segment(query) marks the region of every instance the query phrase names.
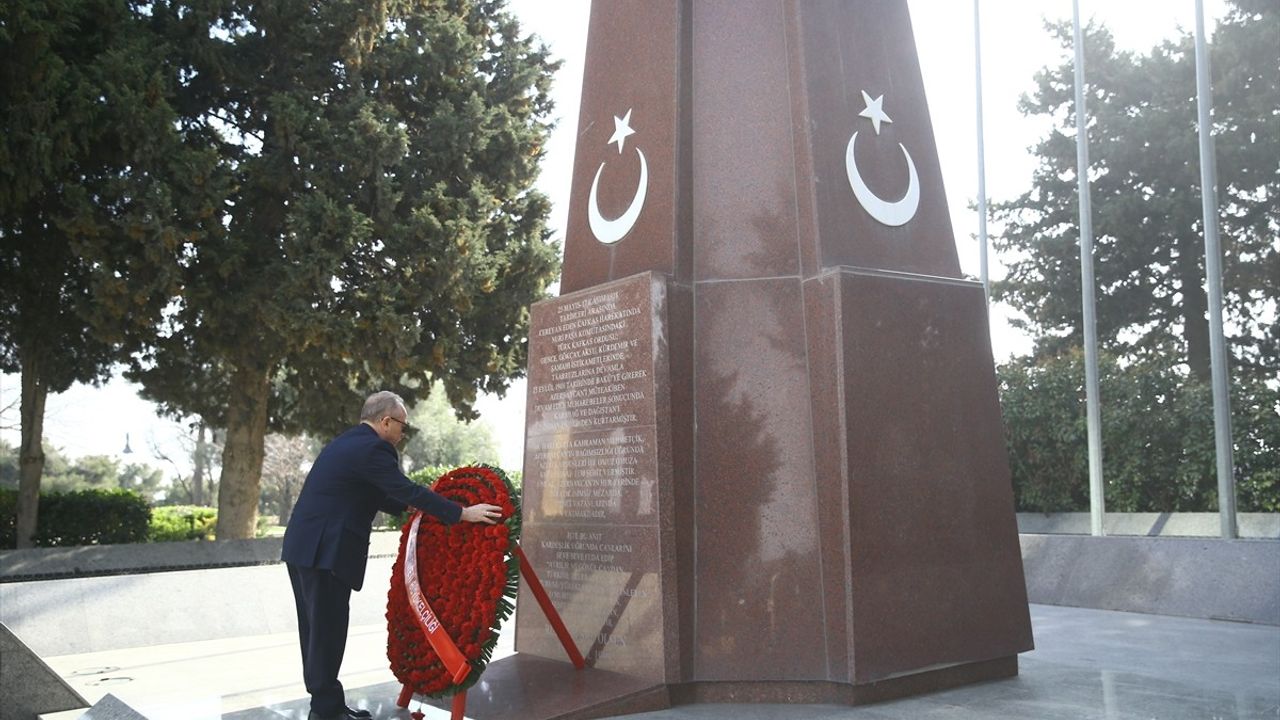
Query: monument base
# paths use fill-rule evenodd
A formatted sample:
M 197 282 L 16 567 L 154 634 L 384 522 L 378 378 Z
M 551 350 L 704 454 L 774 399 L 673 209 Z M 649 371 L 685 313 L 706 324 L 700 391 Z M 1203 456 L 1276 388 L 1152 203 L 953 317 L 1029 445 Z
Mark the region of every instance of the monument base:
M 652 680 L 594 668 L 577 670 L 569 662 L 520 653 L 490 662 L 479 682 L 467 691 L 466 716 L 475 720 L 498 720 L 516 718 L 523 720 L 588 720 L 621 714 L 654 711 L 672 707 L 666 687 Z M 452 698 L 427 700 L 432 706 L 447 709 L 451 707 Z
M 800 704 L 831 704 L 864 705 L 1018 675 L 1017 655 L 938 668 L 859 685 L 831 682 L 693 682 L 665 685 L 615 672 L 593 669 L 576 670 L 567 662 L 524 654 L 518 654 L 492 662 L 486 669 L 483 680 L 468 691 L 467 716 L 479 720 L 518 717 L 529 720 L 587 720 L 662 710 L 681 705 L 719 703 Z M 432 705 L 447 710 L 450 700 L 431 700 Z
M 831 704 L 862 705 L 944 690 L 964 685 L 1012 677 L 1018 674 L 1017 655 L 985 661 L 958 664 L 909 674 L 865 684 L 813 681 L 729 682 L 693 682 L 670 686 L 671 705 L 723 703 L 782 704 Z

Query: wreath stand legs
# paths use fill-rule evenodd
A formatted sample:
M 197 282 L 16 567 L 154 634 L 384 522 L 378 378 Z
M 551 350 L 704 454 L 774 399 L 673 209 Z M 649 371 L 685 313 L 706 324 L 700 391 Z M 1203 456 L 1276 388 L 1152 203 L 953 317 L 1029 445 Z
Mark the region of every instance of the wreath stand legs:
M 451 708 L 451 720 L 464 720 L 466 701 L 466 690 L 454 695 Z M 397 700 L 397 706 L 403 708 L 407 708 L 412 698 L 413 694 L 411 687 L 407 685 L 403 685 L 399 696 Z
M 549 597 L 519 544 L 515 543 L 513 547 L 520 564 L 520 572 L 562 645 L 575 668 L 581 671 L 585 666 L 585 661 Z M 466 701 L 466 690 L 453 695 L 451 714 L 451 720 L 464 720 Z M 397 701 L 397 707 L 407 708 L 413 695 L 411 687 L 407 684 L 403 686 Z M 435 632 L 444 633 L 443 628 L 436 627 Z M 416 521 L 412 534 L 416 540 Z M 465 672 L 458 681 L 465 677 Z
M 513 546 L 519 560 L 521 573 L 526 580 L 530 589 L 556 634 L 575 668 L 581 670 L 586 666 L 583 658 L 562 620 L 519 544 Z

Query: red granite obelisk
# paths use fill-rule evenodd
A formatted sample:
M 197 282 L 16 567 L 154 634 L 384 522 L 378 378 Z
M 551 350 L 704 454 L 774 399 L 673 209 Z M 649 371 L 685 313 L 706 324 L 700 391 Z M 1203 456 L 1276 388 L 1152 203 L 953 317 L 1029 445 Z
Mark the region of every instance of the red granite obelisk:
M 524 546 L 593 669 L 574 676 L 536 612 L 519 615 L 516 656 L 490 666 L 503 678 L 520 677 L 523 689 L 508 696 L 494 680 L 492 708 L 519 708 L 521 717 L 595 717 L 698 701 L 863 702 L 1017 674 L 1017 654 L 1033 647 L 982 287 L 961 275 L 905 0 L 613 0 L 592 4 L 561 297 L 533 306 L 526 450 Z

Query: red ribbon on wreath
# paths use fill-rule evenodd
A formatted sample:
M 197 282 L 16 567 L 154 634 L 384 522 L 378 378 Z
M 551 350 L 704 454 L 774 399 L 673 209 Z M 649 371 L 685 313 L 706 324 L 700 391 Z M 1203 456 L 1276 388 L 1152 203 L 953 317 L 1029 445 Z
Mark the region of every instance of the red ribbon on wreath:
M 459 468 L 440 477 L 432 486 L 436 492 L 463 505 L 487 503 L 501 507 L 504 521 L 494 525 L 463 523 L 447 525 L 432 516 L 416 513 L 402 528 L 400 551 L 393 570 L 388 598 L 388 658 L 395 678 L 414 694 L 439 697 L 461 692 L 476 682 L 491 657 L 502 622 L 511 616 L 518 587 L 519 562 L 512 549 L 519 535 L 520 521 L 517 496 L 504 472 L 494 466 L 479 465 Z
M 441 629 L 441 624 L 422 593 L 417 571 L 416 552 L 405 553 L 404 574 L 409 604 L 415 620 L 426 634 L 431 646 L 442 660 L 455 685 L 462 683 L 472 669 L 466 658 L 459 650 L 449 635 Z M 423 513 L 419 511 L 414 513 L 408 537 L 408 543 L 416 548 L 419 525 Z

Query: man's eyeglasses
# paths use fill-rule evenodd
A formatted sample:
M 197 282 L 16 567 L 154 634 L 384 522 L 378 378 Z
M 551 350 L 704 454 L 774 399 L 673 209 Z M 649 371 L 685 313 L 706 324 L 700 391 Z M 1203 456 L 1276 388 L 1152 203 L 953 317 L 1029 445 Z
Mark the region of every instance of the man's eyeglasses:
M 386 418 L 400 424 L 402 427 L 402 432 L 404 436 L 411 437 L 417 432 L 417 428 L 416 428 L 405 421 L 399 419 L 391 416 L 386 416 Z

